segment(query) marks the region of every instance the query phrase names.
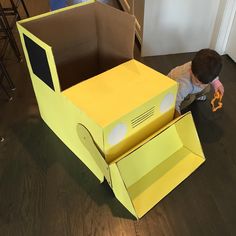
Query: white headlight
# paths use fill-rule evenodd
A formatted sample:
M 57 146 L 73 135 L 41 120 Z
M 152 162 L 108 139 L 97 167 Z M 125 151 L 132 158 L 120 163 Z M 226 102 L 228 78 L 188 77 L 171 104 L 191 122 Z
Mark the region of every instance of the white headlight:
M 164 98 L 161 103 L 160 108 L 160 112 L 163 113 L 167 112 L 169 109 L 170 111 L 170 109 L 174 102 L 174 95 L 172 93 L 168 93 Z
M 110 145 L 114 145 L 118 143 L 123 140 L 127 132 L 127 126 L 125 124 L 121 124 L 121 122 L 119 125 L 118 123 L 110 133 L 108 136 L 108 142 Z

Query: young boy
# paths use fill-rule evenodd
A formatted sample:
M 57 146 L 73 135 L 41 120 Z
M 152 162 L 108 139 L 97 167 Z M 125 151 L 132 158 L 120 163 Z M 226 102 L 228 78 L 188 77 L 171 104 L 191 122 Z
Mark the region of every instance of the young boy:
M 168 76 L 174 80 L 179 83 L 179 85 L 176 102 L 176 116 L 179 116 L 181 114 L 181 110 L 188 106 L 195 100 L 206 100 L 206 95 L 210 90 L 210 85 L 212 86 L 215 92 L 219 91 L 223 97 L 224 91 L 224 87 L 220 81 L 218 76 L 222 68 L 222 61 L 220 55 L 216 51 L 209 49 L 203 49 L 198 51 L 193 60 L 184 64 L 173 69 L 169 72 Z

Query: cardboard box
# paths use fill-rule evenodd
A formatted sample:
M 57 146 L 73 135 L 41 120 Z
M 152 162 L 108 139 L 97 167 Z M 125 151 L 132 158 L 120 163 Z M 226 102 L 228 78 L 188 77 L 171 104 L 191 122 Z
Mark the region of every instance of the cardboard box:
M 167 124 L 173 119 L 175 100 L 177 89 L 177 84 L 172 80 L 135 60 L 129 60 L 129 61 L 119 65 L 107 71 L 92 78 L 82 82 L 62 92 L 63 95 L 85 114 L 94 124 L 88 128 L 91 133 L 96 125 L 100 126 L 99 135 L 99 139 L 95 139 L 105 158 L 108 164 L 114 160 L 162 127 Z
M 76 154 L 101 182 L 106 179 L 120 202 L 133 214 L 138 218 L 142 216 L 162 198 L 198 167 L 204 160 L 193 122 L 190 114 L 172 122 L 177 89 L 177 84 L 169 78 L 133 59 L 134 29 L 135 22 L 134 17 L 116 9 L 97 2 L 91 3 L 87 2 L 38 16 L 18 22 L 18 27 L 26 59 L 42 118 L 61 140 Z

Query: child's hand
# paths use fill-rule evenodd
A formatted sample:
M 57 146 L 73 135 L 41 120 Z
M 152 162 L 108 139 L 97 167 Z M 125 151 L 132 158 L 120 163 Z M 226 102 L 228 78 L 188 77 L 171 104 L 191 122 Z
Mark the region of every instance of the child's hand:
M 224 86 L 221 84 L 220 86 L 216 88 L 215 92 L 218 92 L 216 91 L 220 92 L 220 93 L 222 96 L 223 98 L 224 92 Z
M 216 92 L 220 92 L 220 93 L 223 97 L 224 93 L 224 86 L 223 85 L 218 78 L 214 80 L 213 79 L 212 83 L 211 83 L 214 89 L 215 94 Z

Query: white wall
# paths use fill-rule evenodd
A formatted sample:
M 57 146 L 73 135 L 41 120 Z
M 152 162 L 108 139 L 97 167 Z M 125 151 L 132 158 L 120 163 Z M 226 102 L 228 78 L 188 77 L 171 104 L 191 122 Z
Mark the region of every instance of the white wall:
M 215 49 L 218 53 L 223 54 L 227 53 L 226 52 L 226 48 L 230 33 L 234 17 L 236 9 L 236 0 L 220 0 L 220 3 L 213 34 L 212 39 L 211 47 Z
M 229 37 L 229 38 L 226 49 L 226 53 L 236 62 L 236 17 L 235 15 L 234 19 L 231 29 L 231 31 Z
M 219 5 L 221 0 L 145 0 L 145 16 L 143 34 L 143 38 L 142 55 L 145 56 L 170 54 L 197 51 L 202 48 L 210 47 L 212 40 L 212 36 L 215 31 L 217 31 L 215 24 Z
M 216 49 L 219 53 L 221 51 L 222 45 L 224 38 L 225 33 L 223 32 L 222 31 L 222 24 L 225 17 L 225 10 L 227 3 L 228 0 L 220 0 L 217 13 L 216 18 L 212 35 L 211 40 L 210 46 L 212 49 Z

